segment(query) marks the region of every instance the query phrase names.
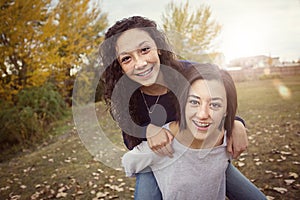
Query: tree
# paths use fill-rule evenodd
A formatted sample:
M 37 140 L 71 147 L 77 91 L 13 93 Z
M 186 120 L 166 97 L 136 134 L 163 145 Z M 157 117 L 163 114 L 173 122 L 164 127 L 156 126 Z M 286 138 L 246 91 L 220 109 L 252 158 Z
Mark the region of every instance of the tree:
M 51 0 L 33 0 L 29 1 L 17 0 L 7 0 L 0 3 L 0 17 L 1 21 L 0 28 L 0 98 L 8 100 L 12 100 L 17 93 L 24 88 L 43 85 L 46 81 L 54 83 L 60 89 L 60 93 L 65 97 L 69 97 L 72 90 L 74 77 L 71 76 L 71 71 L 81 66 L 82 62 L 81 55 L 87 55 L 91 54 L 104 38 L 101 35 L 107 25 L 107 14 L 102 12 L 96 0 L 93 5 L 89 0 L 59 0 L 55 6 Z
M 166 8 L 166 10 L 162 17 L 163 28 L 167 35 L 177 54 L 184 59 L 187 59 L 202 62 L 203 60 L 207 61 L 207 58 L 213 55 L 217 55 L 215 53 L 210 55 L 214 48 L 213 42 L 219 34 L 221 30 L 221 26 L 217 22 L 211 18 L 211 11 L 209 6 L 201 5 L 195 12 L 191 11 L 188 0 L 186 3 L 177 5 L 173 2 L 169 3 Z
M 31 75 L 38 67 L 34 61 L 39 59 L 34 59 L 36 54 L 34 46 L 37 44 L 36 31 L 39 27 L 46 16 L 46 11 L 42 9 L 47 5 L 45 1 L 34 0 L 29 3 L 26 1 L 17 1 L 7 0 L 1 2 L 0 9 L 0 19 L 2 23 L 0 23 L 0 31 L 1 35 L 0 40 L 0 79 L 1 83 L 0 88 L 0 96 L 5 99 L 11 100 L 12 96 L 16 95 L 17 92 L 29 84 L 28 79 Z M 36 82 L 31 83 L 33 86 L 45 76 L 41 75 L 39 79 L 35 79 Z

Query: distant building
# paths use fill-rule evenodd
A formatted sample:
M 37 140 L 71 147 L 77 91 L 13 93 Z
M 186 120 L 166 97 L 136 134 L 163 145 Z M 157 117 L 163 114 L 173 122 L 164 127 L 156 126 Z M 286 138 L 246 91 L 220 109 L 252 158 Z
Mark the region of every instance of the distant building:
M 257 56 L 247 57 L 235 59 L 231 61 L 230 62 L 228 66 L 230 68 L 238 67 L 241 68 L 260 68 L 277 66 L 281 64 L 279 57 L 273 57 L 261 55 Z

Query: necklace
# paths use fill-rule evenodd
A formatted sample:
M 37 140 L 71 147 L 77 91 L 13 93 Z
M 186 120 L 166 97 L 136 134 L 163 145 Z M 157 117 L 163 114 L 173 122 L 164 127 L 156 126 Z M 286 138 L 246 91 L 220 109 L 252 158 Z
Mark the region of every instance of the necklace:
M 158 96 L 155 102 L 152 110 L 151 111 L 148 105 L 144 96 L 144 94 L 142 90 L 140 90 L 145 104 L 149 114 L 152 114 L 154 111 L 156 107 L 161 95 Z

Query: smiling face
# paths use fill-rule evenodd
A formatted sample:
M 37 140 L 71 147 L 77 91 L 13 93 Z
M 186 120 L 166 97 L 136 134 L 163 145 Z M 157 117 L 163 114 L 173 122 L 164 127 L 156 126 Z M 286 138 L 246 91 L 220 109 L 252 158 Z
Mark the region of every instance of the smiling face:
M 227 105 L 226 92 L 223 83 L 216 80 L 201 80 L 203 79 L 194 81 L 190 88 L 185 108 L 185 118 L 187 131 L 193 136 L 195 140 L 203 141 L 206 140 L 205 143 L 214 145 L 214 143 L 218 138 L 220 134 L 220 130 L 224 132 L 223 119 L 226 114 Z M 221 124 L 222 129 L 219 129 Z
M 159 74 L 160 70 L 160 61 L 158 53 L 157 47 L 154 40 L 150 36 L 147 32 L 139 29 L 131 29 L 121 34 L 117 41 L 116 49 L 118 60 L 123 70 L 130 79 L 145 86 L 149 86 L 155 83 Z

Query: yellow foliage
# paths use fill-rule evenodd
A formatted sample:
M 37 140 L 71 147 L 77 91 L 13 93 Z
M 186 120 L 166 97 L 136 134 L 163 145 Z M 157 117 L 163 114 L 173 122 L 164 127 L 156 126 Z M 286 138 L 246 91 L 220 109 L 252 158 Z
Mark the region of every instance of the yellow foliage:
M 27 87 L 43 85 L 45 82 L 50 81 L 60 88 L 60 90 L 65 97 L 70 94 L 74 77 L 70 77 L 70 71 L 73 66 L 79 66 L 83 63 L 79 58 L 81 54 L 88 56 L 96 50 L 103 38 L 99 34 L 107 27 L 107 15 L 100 10 L 100 5 L 95 5 L 92 8 L 89 0 L 60 0 L 56 6 L 49 7 L 51 0 L 32 0 L 28 1 L 20 0 L 5 0 L 0 3 L 0 33 L 2 37 L 0 37 L 0 98 L 7 100 L 12 100 L 15 95 L 20 90 Z

